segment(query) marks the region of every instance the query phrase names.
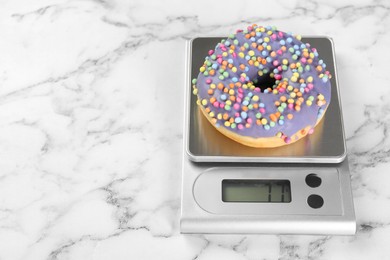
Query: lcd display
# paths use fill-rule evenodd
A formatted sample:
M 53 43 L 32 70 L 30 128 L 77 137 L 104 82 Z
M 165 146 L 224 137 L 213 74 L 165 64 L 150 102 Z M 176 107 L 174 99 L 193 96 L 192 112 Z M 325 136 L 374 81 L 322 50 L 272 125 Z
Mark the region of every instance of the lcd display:
M 287 203 L 291 202 L 291 189 L 289 180 L 271 180 L 265 179 L 261 180 L 255 179 L 226 179 L 222 181 L 222 202 L 243 202 L 266 203 Z

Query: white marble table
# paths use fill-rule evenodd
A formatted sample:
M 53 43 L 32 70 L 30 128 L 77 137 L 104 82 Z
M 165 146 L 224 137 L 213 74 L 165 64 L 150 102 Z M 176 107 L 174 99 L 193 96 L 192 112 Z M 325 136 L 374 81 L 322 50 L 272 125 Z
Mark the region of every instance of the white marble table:
M 390 4 L 388 0 L 336 1 L 269 1 L 265 6 L 256 1 L 105 1 L 68 1 L 64 0 L 20 1 L 1 1 L 0 17 L 0 259 L 355 259 L 384 259 L 390 257 L 389 239 L 390 235 L 390 90 L 389 86 Z M 356 237 L 244 235 L 229 236 L 215 235 L 179 235 L 179 224 L 181 176 L 182 118 L 185 40 L 198 36 L 226 35 L 251 23 L 276 26 L 282 30 L 304 35 L 328 35 L 335 41 L 344 116 L 358 228 Z

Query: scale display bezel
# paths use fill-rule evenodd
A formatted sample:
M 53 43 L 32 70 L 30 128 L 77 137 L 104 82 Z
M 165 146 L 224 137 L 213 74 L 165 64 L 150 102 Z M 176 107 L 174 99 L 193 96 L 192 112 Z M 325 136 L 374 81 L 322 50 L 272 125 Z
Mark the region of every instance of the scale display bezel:
M 193 196 L 198 205 L 204 210 L 212 214 L 249 215 L 311 215 L 334 216 L 343 216 L 340 185 L 339 172 L 337 168 L 301 167 L 288 168 L 278 167 L 235 167 L 213 167 L 204 171 L 199 175 L 194 183 L 193 190 Z M 291 187 L 291 202 L 287 203 L 265 203 L 244 202 L 238 203 L 222 201 L 222 186 L 221 184 L 224 179 L 251 180 L 289 180 Z M 313 173 L 317 175 L 321 178 L 322 182 L 318 187 L 311 187 L 305 183 L 305 177 Z M 310 207 L 308 203 L 308 198 L 312 195 L 321 196 L 325 202 L 321 207 L 317 208 Z

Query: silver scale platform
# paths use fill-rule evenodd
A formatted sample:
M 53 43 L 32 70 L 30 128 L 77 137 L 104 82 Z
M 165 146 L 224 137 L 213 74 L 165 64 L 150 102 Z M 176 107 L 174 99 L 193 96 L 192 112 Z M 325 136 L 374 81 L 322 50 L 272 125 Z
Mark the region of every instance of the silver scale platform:
M 351 235 L 356 233 L 356 224 L 350 182 L 350 176 L 345 141 L 333 43 L 329 37 L 303 37 L 303 42 L 307 42 L 317 49 L 332 75 L 332 99 L 324 118 L 316 128 L 314 133 L 292 144 L 277 148 L 253 148 L 242 145 L 224 136 L 215 129 L 201 113 L 196 104 L 196 96 L 192 95 L 191 79 L 197 77 L 199 70 L 209 49 L 213 49 L 224 38 L 213 37 L 209 38 L 196 38 L 187 43 L 187 72 L 185 84 L 186 92 L 183 163 L 182 174 L 181 232 L 185 233 L 270 234 L 318 234 Z

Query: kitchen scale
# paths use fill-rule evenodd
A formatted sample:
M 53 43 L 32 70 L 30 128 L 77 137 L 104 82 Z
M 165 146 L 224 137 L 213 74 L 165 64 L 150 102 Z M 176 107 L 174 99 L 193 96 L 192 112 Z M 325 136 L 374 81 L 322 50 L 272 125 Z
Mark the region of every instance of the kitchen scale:
M 292 144 L 276 148 L 253 148 L 242 145 L 222 135 L 203 116 L 196 103 L 197 97 L 192 94 L 191 78 L 196 78 L 209 49 L 213 49 L 223 38 L 217 37 L 195 38 L 187 43 L 187 72 L 185 84 L 186 92 L 183 164 L 182 174 L 181 233 L 230 233 L 251 234 L 316 234 L 353 235 L 357 231 L 350 183 L 350 179 L 337 78 L 333 41 L 327 37 L 303 37 L 303 42 L 308 42 L 317 49 L 331 74 L 332 96 L 330 104 L 324 117 L 315 129 L 314 133 Z

